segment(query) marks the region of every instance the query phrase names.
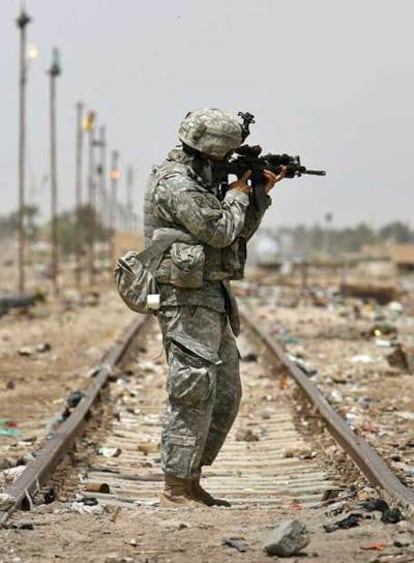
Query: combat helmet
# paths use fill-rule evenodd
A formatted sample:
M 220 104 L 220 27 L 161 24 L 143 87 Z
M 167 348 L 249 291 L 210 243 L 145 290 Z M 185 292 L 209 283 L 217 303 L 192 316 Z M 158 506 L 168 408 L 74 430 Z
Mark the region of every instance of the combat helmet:
M 239 147 L 242 142 L 242 129 L 238 121 L 228 114 L 216 108 L 201 108 L 190 112 L 181 123 L 179 127 L 178 137 L 184 144 L 196 150 L 218 158 L 222 158 L 230 151 Z

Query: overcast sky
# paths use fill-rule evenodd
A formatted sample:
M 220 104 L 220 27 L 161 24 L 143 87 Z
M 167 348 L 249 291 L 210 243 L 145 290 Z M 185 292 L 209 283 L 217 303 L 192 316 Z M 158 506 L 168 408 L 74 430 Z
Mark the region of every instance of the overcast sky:
M 121 198 L 125 197 L 125 168 L 131 164 L 135 170 L 134 199 L 137 211 L 141 211 L 142 195 L 151 165 L 161 161 L 176 142 L 177 125 L 190 109 L 207 106 L 219 107 L 236 115 L 239 110 L 249 111 L 257 117 L 248 142 L 262 145 L 266 152 L 299 154 L 305 167 L 327 169 L 327 177 L 305 177 L 283 181 L 273 190 L 273 204 L 266 217 L 267 226 L 323 223 L 328 212 L 333 214 L 333 226 L 355 225 L 363 220 L 375 227 L 394 220 L 410 222 L 414 206 L 414 54 L 414 2 L 410 0 L 157 0 L 25 0 L 26 10 L 34 21 L 27 27 L 28 44 L 36 44 L 40 57 L 30 65 L 27 88 L 27 200 L 42 207 L 45 217 L 49 217 L 49 184 L 44 179 L 49 173 L 49 90 L 47 70 L 54 45 L 61 50 L 63 73 L 57 80 L 59 210 L 74 206 L 75 182 L 75 105 L 78 100 L 97 112 L 98 124 L 107 128 L 109 150 L 119 149 L 122 177 L 120 186 Z M 17 125 L 19 33 L 14 21 L 20 9 L 20 0 L 0 0 L 2 82 L 0 92 L 1 215 L 17 207 Z

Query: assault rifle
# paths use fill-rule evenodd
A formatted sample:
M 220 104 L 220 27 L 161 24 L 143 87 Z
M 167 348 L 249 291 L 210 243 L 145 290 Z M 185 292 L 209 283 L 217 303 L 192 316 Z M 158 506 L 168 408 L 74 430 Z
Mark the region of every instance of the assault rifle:
M 223 191 L 226 191 L 227 181 L 228 175 L 236 175 L 239 179 L 247 170 L 251 170 L 251 174 L 250 179 L 253 190 L 252 191 L 253 202 L 260 210 L 264 210 L 266 206 L 266 200 L 264 191 L 264 187 L 266 180 L 263 175 L 263 170 L 268 170 L 277 175 L 281 172 L 281 167 L 286 166 L 286 178 L 293 178 L 302 176 L 304 174 L 310 175 L 325 176 L 327 171 L 321 170 L 310 170 L 301 164 L 300 157 L 286 154 L 270 154 L 261 155 L 263 149 L 258 145 L 253 146 L 243 145 L 235 150 L 236 156 L 219 163 L 215 163 L 215 168 L 223 187 Z M 243 142 L 249 134 L 249 125 L 255 122 L 253 114 L 239 112 L 239 115 L 243 120 L 242 128 L 243 132 Z

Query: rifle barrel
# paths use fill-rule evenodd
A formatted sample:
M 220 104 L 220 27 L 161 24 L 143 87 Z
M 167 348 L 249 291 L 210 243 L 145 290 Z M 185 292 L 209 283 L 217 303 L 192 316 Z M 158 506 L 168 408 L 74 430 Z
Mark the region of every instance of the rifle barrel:
M 309 175 L 313 175 L 324 176 L 326 175 L 326 171 L 322 170 L 309 170 L 307 169 L 301 172 Z

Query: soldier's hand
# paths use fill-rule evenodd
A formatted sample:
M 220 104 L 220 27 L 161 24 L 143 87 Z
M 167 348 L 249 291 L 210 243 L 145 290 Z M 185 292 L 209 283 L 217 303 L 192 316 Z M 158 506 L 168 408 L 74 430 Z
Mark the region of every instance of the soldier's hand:
M 247 170 L 237 181 L 235 181 L 229 184 L 228 189 L 234 189 L 238 191 L 240 191 L 248 195 L 250 194 L 251 187 L 247 184 L 247 181 L 251 175 L 251 170 Z
M 272 172 L 268 170 L 264 170 L 263 174 L 264 176 L 267 180 L 267 182 L 264 187 L 264 190 L 266 194 L 272 189 L 275 184 L 276 183 L 284 178 L 288 169 L 284 166 L 281 166 L 281 170 L 279 174 L 277 174 L 277 175 Z

